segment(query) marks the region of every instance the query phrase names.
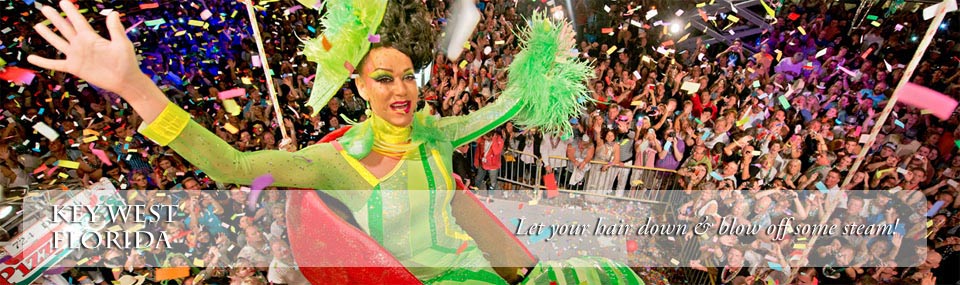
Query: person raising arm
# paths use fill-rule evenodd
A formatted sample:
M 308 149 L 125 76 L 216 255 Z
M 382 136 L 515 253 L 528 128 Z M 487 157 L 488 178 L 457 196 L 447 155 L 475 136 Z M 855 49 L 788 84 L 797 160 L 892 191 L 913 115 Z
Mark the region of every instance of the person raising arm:
M 208 174 L 212 179 L 226 183 L 249 184 L 254 178 L 267 173 L 273 174 L 276 186 L 314 188 L 335 188 L 340 185 L 330 178 L 348 174 L 336 172 L 336 168 L 327 168 L 304 158 L 321 159 L 337 152 L 322 150 L 330 146 L 318 145 L 309 147 L 294 153 L 272 150 L 245 153 L 238 151 L 202 126 L 191 120 L 189 114 L 173 104 L 155 84 L 139 68 L 133 45 L 127 37 L 117 11 L 107 15 L 106 23 L 110 39 L 103 38 L 88 23 L 71 1 L 61 1 L 60 6 L 67 18 L 62 17 L 54 7 L 44 6 L 39 10 L 60 32 L 59 36 L 43 23 L 34 26 L 38 34 L 58 50 L 66 55 L 66 59 L 50 59 L 31 54 L 26 60 L 39 67 L 72 74 L 92 84 L 117 94 L 130 104 L 148 126 L 142 132 L 161 145 L 168 145 Z M 321 175 L 302 175 L 304 173 L 327 174 Z M 298 169 L 301 171 L 287 171 L 291 169 Z

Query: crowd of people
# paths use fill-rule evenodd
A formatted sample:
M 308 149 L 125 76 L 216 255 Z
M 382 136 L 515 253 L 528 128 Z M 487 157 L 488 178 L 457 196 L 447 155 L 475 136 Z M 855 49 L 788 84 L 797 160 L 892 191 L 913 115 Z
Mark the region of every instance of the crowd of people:
M 597 78 L 587 83 L 593 99 L 580 117 L 571 119 L 573 136 L 550 136 L 508 124 L 455 152 L 453 169 L 470 188 L 505 189 L 504 174 L 537 168 L 553 176 L 560 188 L 584 190 L 585 194 L 632 195 L 638 169 L 658 169 L 681 190 L 688 214 L 755 217 L 792 213 L 810 219 L 881 220 L 897 212 L 882 211 L 889 201 L 940 204 L 927 228 L 911 232 L 927 240 L 927 260 L 917 267 L 859 268 L 849 253 L 867 248 L 864 241 L 825 239 L 812 246 L 811 258 L 837 259 L 835 271 L 799 266 L 793 282 L 810 285 L 813 277 L 824 283 L 913 284 L 951 284 L 960 278 L 954 269 L 960 260 L 960 187 L 955 179 L 960 175 L 958 112 L 942 121 L 922 110 L 899 104 L 888 121 L 876 122 L 904 72 L 928 23 L 911 10 L 915 3 L 898 3 L 899 13 L 875 8 L 881 22 L 855 24 L 858 11 L 836 1 L 773 1 L 772 30 L 728 43 L 708 44 L 691 29 L 669 30 L 676 10 L 696 10 L 679 1 L 648 0 L 628 2 L 572 1 L 573 19 L 580 43 L 573 52 L 594 63 Z M 162 252 L 113 252 L 105 261 L 128 258 L 105 266 L 126 268 L 115 275 L 139 275 L 152 266 L 190 266 L 209 280 L 244 280 L 250 284 L 296 284 L 296 274 L 251 266 L 251 259 L 273 258 L 273 262 L 291 264 L 283 237 L 283 195 L 268 194 L 254 210 L 244 207 L 246 189 L 213 181 L 168 149 L 156 145 L 136 132 L 142 120 L 115 96 L 62 73 L 39 72 L 26 84 L 4 84 L 2 90 L 0 186 L 45 188 L 82 187 L 107 177 L 120 189 L 129 189 L 128 203 L 154 203 L 167 198 L 202 204 L 199 221 L 214 219 L 228 225 L 174 224 L 168 228 L 185 240 L 183 247 Z M 257 12 L 268 60 L 261 64 L 243 3 L 234 1 L 159 1 L 159 7 L 133 5 L 125 1 L 76 1 L 100 30 L 104 17 L 94 15 L 107 9 L 124 11 L 128 35 L 137 44 L 143 71 L 155 80 L 174 102 L 190 112 L 194 119 L 240 150 L 299 149 L 354 121 L 364 121 L 366 105 L 349 82 L 315 117 L 305 103 L 317 68 L 299 52 L 300 39 L 319 37 L 318 12 L 291 0 L 265 2 Z M 485 0 L 476 3 L 483 16 L 460 57 L 453 61 L 438 53 L 421 88 L 423 107 L 438 117 L 466 115 L 495 100 L 506 85 L 507 68 L 522 46 L 514 32 L 534 10 L 557 11 L 551 2 Z M 3 19 L 0 54 L 8 67 L 35 69 L 24 60 L 28 54 L 56 57 L 31 28 L 41 18 L 31 1 L 8 1 Z M 943 25 L 910 81 L 956 98 L 960 93 L 960 48 L 955 27 Z M 719 244 L 695 265 L 721 277 L 758 251 Z M 198 243 L 218 244 L 236 242 L 232 252 L 220 245 L 196 263 L 183 254 Z M 445 1 L 428 1 L 439 34 L 450 16 Z M 828 207 L 824 195 L 802 189 L 849 190 L 851 196 Z M 721 14 L 707 24 L 723 33 L 743 23 Z M 277 121 L 265 82 L 270 77 L 276 82 L 281 121 Z M 81 284 L 99 284 L 98 275 L 109 281 L 112 275 L 73 271 Z M 245 95 L 222 101 L 218 93 L 242 87 Z M 849 172 L 863 147 L 870 149 L 860 170 Z M 884 128 L 874 142 L 861 139 L 879 122 Z M 711 197 L 694 190 L 744 190 L 744 195 L 723 191 Z M 157 189 L 185 189 L 184 194 L 157 196 Z M 741 284 L 749 278 L 719 279 L 722 283 Z M 893 239 L 870 246 L 898 246 Z M 734 275 L 751 276 L 756 270 L 737 271 Z M 272 76 L 264 75 L 263 64 L 271 66 Z M 852 183 L 841 185 L 846 175 L 853 175 Z M 794 250 L 784 247 L 778 253 L 787 256 Z M 193 283 L 194 278 L 183 278 L 177 284 Z M 226 189 L 200 193 L 198 189 Z

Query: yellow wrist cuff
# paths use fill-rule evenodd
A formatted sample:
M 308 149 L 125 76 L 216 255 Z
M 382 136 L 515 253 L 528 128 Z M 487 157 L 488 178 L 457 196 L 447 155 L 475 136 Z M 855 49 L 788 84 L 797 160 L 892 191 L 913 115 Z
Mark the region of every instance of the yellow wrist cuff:
M 189 114 L 178 106 L 170 102 L 164 109 L 157 118 L 144 129 L 139 132 L 164 147 L 177 138 L 191 119 Z

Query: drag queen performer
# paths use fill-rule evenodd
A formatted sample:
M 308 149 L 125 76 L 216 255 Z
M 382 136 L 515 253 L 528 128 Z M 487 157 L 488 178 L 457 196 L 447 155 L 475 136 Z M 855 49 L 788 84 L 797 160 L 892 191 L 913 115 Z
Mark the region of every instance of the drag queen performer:
M 219 182 L 247 184 L 260 175 L 271 173 L 277 186 L 318 189 L 342 202 L 351 210 L 361 229 L 379 243 L 420 280 L 427 284 L 453 283 L 505 284 L 473 241 L 452 218 L 450 202 L 455 191 L 450 165 L 454 147 L 466 144 L 511 119 L 520 125 L 558 134 L 571 134 L 568 119 L 581 111 L 585 96 L 584 80 L 592 73 L 586 64 L 571 58 L 572 36 L 568 25 L 534 16 L 525 34 L 525 48 L 510 67 L 509 85 L 496 102 L 470 115 L 437 119 L 425 112 L 415 112 L 420 95 L 413 75 L 432 58 L 435 41 L 424 5 L 418 0 L 324 1 L 326 13 L 322 21 L 325 39 L 308 40 L 303 54 L 319 65 L 310 103 L 316 113 L 353 72 L 348 66 L 356 66 L 358 94 L 369 102 L 369 119 L 355 125 L 335 142 L 314 145 L 293 153 L 273 150 L 244 153 L 236 150 L 190 118 L 189 114 L 169 101 L 151 79 L 140 72 L 133 48 L 115 11 L 106 18 L 110 41 L 99 36 L 69 0 L 59 3 L 67 19 L 50 6 L 40 10 L 60 32 L 59 36 L 42 23 L 34 27 L 39 34 L 67 57 L 58 61 L 32 55 L 27 59 L 37 66 L 72 74 L 123 97 L 148 125 L 140 132 L 162 145 L 167 145 Z M 521 284 L 643 284 L 639 277 L 627 267 L 606 259 L 588 257 L 556 262 L 539 262 Z M 329 283 L 319 277 L 307 276 L 313 284 Z M 379 41 L 369 40 L 368 35 L 380 35 Z M 463 244 L 469 245 L 461 252 L 453 253 Z M 316 3 L 303 3 L 307 7 L 317 7 Z M 293 248 L 296 256 L 305 252 Z

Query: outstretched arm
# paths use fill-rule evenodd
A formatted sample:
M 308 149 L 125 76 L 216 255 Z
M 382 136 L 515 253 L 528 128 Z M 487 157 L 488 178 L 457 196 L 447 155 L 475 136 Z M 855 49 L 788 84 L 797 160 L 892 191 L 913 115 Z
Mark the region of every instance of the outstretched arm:
M 116 11 L 106 17 L 111 40 L 100 37 L 70 1 L 61 1 L 60 5 L 70 22 L 60 16 L 56 9 L 48 6 L 42 7 L 41 11 L 61 33 L 62 37 L 43 24 L 35 25 L 36 31 L 53 46 L 66 55 L 66 59 L 54 60 L 32 55 L 27 60 L 40 67 L 70 73 L 100 87 L 118 94 L 130 104 L 149 126 L 141 132 L 161 144 L 172 148 L 215 180 L 230 183 L 248 184 L 258 176 L 269 173 L 274 176 L 276 186 L 322 188 L 329 185 L 324 177 L 328 177 L 330 167 L 321 170 L 319 160 L 334 158 L 337 154 L 331 147 L 325 145 L 310 147 L 295 153 L 279 151 L 265 151 L 246 153 L 238 151 L 215 135 L 190 119 L 189 114 L 170 102 L 154 83 L 140 71 L 131 41 L 127 37 Z

